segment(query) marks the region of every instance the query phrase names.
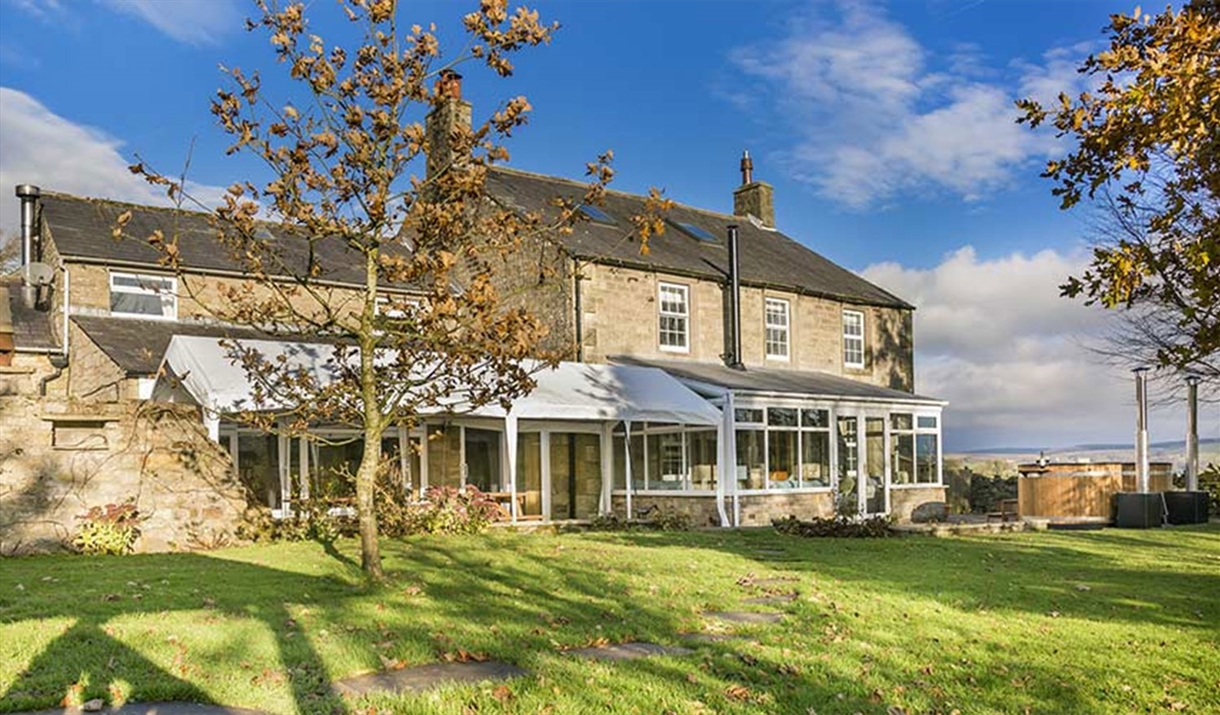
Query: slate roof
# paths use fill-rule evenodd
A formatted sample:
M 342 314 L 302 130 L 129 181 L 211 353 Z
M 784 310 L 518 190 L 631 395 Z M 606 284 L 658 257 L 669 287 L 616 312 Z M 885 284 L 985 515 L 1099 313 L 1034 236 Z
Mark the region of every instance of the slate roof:
M 941 400 L 871 384 L 821 372 L 771 368 L 747 368 L 739 371 L 717 363 L 704 363 L 669 360 L 650 360 L 627 356 L 614 356 L 609 358 L 611 362 L 660 368 L 679 380 L 693 381 L 729 389 L 735 392 L 752 392 L 777 393 L 817 397 L 913 402 L 925 402 L 931 404 L 945 404 Z
M 775 288 L 859 304 L 912 309 L 909 303 L 836 264 L 779 231 L 763 229 L 747 219 L 677 204 L 665 217 L 670 223 L 663 235 L 650 240 L 648 255 L 641 255 L 638 242 L 631 237 L 631 216 L 643 213 L 647 197 L 608 190 L 604 204 L 597 207 L 617 221 L 615 227 L 587 220 L 576 225 L 572 234 L 560 238 L 574 258 L 721 281 L 727 274 L 726 226 L 733 223 L 739 225 L 739 258 L 742 285 Z M 583 195 L 584 183 L 497 167 L 488 173 L 487 192 L 508 208 L 554 215 L 553 200 L 559 196 L 577 200 Z M 676 226 L 678 222 L 696 225 L 717 239 L 714 244 L 696 239 Z
M 167 237 L 176 234 L 183 266 L 192 269 L 245 273 L 245 267 L 216 242 L 216 232 L 209 223 L 207 213 L 145 206 L 43 191 L 40 201 L 42 219 L 49 225 L 54 244 L 63 258 L 111 263 L 123 263 L 157 266 L 161 254 L 144 239 L 159 228 Z M 348 248 L 340 238 L 333 237 L 315 241 L 313 249 L 322 268 L 318 280 L 361 285 L 364 280 L 363 262 L 358 253 Z M 265 227 L 273 238 L 285 265 L 292 269 L 286 273 L 300 274 L 308 264 L 309 243 L 268 222 Z M 119 215 L 131 211 L 131 217 L 124 229 L 124 237 L 116 240 L 112 233 Z M 386 250 L 408 252 L 405 248 L 389 245 Z M 389 286 L 406 289 L 410 286 Z
M 18 350 L 58 350 L 59 346 L 51 312 L 27 308 L 21 297 L 21 276 L 0 276 L 0 300 L 5 302 L 7 306 L 0 306 L 0 315 L 5 315 L 11 323 L 13 334 L 13 343 Z M 1 317 L 0 322 L 5 322 Z
M 250 329 L 214 324 L 118 317 L 76 315 L 70 319 L 121 369 L 130 377 L 153 376 L 159 368 L 173 335 L 184 335 L 223 338 L 267 338 L 266 334 Z

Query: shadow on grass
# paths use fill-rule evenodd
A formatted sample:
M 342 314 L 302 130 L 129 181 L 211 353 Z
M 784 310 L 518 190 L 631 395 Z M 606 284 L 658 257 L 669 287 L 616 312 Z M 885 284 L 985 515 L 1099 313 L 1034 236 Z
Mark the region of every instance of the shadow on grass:
M 283 673 L 292 712 L 343 713 L 348 706 L 330 692 L 331 680 L 382 668 L 380 656 L 411 664 L 486 656 L 528 668 L 539 677 L 514 687 L 542 698 L 556 682 L 569 685 L 566 704 L 576 711 L 603 712 L 611 701 L 622 710 L 660 711 L 655 698 L 679 696 L 729 712 L 752 708 L 766 712 L 883 711 L 896 692 L 875 692 L 868 673 L 887 673 L 886 682 L 929 691 L 923 703 L 957 702 L 964 711 L 1010 712 L 1018 703 L 1043 712 L 1099 712 L 1081 680 L 1064 679 L 1053 661 L 1028 662 L 1019 647 L 989 639 L 953 620 L 954 609 L 1073 616 L 1203 629 L 1215 627 L 1192 613 L 1220 618 L 1217 604 L 1199 605 L 1220 589 L 1220 573 L 1141 570 L 1106 552 L 1129 548 L 1131 536 L 1103 533 L 976 539 L 806 540 L 765 532 L 715 534 L 586 534 L 577 553 L 563 553 L 565 538 L 491 536 L 466 539 L 416 539 L 382 544 L 389 584 L 375 587 L 363 583 L 351 555 L 356 543 L 279 545 L 217 554 L 148 555 L 108 559 L 43 557 L 7 561 L 0 576 L 0 625 L 63 618 L 73 623 L 37 652 L 0 699 L 0 711 L 54 706 L 77 682 L 88 681 L 81 698 L 106 697 L 109 685 L 130 683 L 132 700 L 209 700 L 226 696 L 224 676 L 256 677 L 267 669 Z M 598 639 L 672 642 L 694 617 L 638 587 L 651 568 L 670 568 L 689 559 L 636 560 L 621 552 L 617 571 L 600 557 L 612 544 L 641 547 L 723 553 L 744 559 L 743 572 L 782 570 L 859 585 L 864 592 L 915 597 L 946 606 L 936 624 L 965 656 L 988 667 L 927 677 L 903 646 L 902 622 L 872 627 L 869 637 L 882 644 L 869 649 L 836 639 L 858 626 L 849 610 L 801 601 L 782 607 L 791 615 L 782 627 L 747 629 L 764 643 L 711 643 L 689 658 L 657 658 L 609 665 L 583 663 L 556 651 Z M 224 665 L 181 662 L 149 645 L 143 654 L 125 643 L 126 617 L 164 618 L 173 615 L 176 628 L 205 628 L 229 616 L 250 620 L 273 637 L 244 643 L 230 630 L 208 657 Z M 789 638 L 814 648 L 796 669 L 783 655 Z M 462 691 L 462 702 L 483 702 L 488 713 L 504 709 L 483 689 Z M 134 598 L 132 584 L 158 583 L 164 578 L 173 582 Z M 1038 687 L 1014 696 L 1017 677 L 1029 677 Z M 1220 532 L 1214 530 L 1193 540 L 1205 545 Z M 1132 610 L 1132 598 L 1156 606 Z M 1090 585 L 1088 595 L 1074 590 L 1078 582 Z M 14 596 L 16 578 L 29 589 Z M 772 561 L 777 551 L 794 560 Z
M 185 642 L 172 634 L 166 641 L 177 651 L 165 668 L 111 635 L 117 618 L 143 615 L 164 616 L 171 612 L 201 611 L 258 619 L 273 635 L 282 662 L 293 674 L 287 680 L 299 713 L 318 709 L 319 704 L 333 712 L 341 711 L 343 703 L 330 694 L 324 665 L 307 638 L 296 638 L 287 602 L 305 593 L 326 594 L 350 590 L 350 583 L 335 578 L 306 576 L 257 565 L 212 558 L 197 554 L 117 556 L 113 557 L 33 557 L 12 560 L 6 566 L 6 577 L 14 577 L 15 565 L 37 565 L 43 558 L 75 572 L 51 583 L 66 581 L 73 592 L 38 600 L 26 614 L 7 594 L 0 601 L 0 623 L 14 623 L 26 619 L 70 618 L 74 624 L 44 647 L 19 674 L 1 700 L 0 711 L 44 707 L 99 698 L 112 702 L 122 687 L 131 687 L 129 697 L 133 702 L 159 700 L 221 704 L 190 680 L 199 673 L 199 666 L 190 660 Z M 190 590 L 166 588 L 151 592 L 133 590 L 133 586 L 190 573 L 195 579 Z M 277 664 L 256 663 L 252 667 L 273 667 Z M 254 594 L 265 596 L 255 603 Z M 266 593 L 278 596 L 267 600 Z
M 964 608 L 983 608 L 1042 615 L 1056 610 L 1060 615 L 1209 630 L 1215 623 L 1197 616 L 1200 611 L 1210 611 L 1220 620 L 1220 605 L 1213 595 L 1220 592 L 1220 529 L 1212 527 L 1175 529 L 1177 569 L 1146 560 L 1127 563 L 1124 556 L 1136 547 L 1163 546 L 1166 542 L 1111 529 L 1102 532 L 1046 533 L 1005 536 L 935 538 L 918 536 L 883 539 L 834 539 L 785 536 L 766 529 L 743 534 L 733 540 L 677 533 L 632 532 L 590 536 L 648 547 L 662 545 L 715 550 L 748 559 L 765 568 L 815 573 L 883 592 L 915 595 Z M 783 550 L 783 557 L 777 559 L 775 549 Z M 1209 548 L 1215 561 L 1207 562 Z M 1187 563 L 1196 568 L 1179 568 Z

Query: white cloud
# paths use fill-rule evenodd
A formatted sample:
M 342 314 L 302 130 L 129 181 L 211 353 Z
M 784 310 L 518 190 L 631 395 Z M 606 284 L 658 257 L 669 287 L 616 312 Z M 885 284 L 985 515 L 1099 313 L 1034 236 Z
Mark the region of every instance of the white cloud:
M 753 106 L 768 108 L 755 116 L 779 117 L 792 142 L 775 155 L 794 177 L 812 184 L 821 195 L 854 208 L 864 208 L 907 192 L 946 191 L 974 201 L 1005 185 L 1018 167 L 1050 153 L 1056 142 L 1049 134 L 1016 124 L 1015 98 L 1027 96 L 1050 100 L 1061 90 L 1079 89 L 1082 80 L 1073 69 L 1086 50 L 1080 46 L 1051 50 L 1037 63 L 1011 61 L 1002 73 L 985 65 L 986 57 L 973 45 L 959 43 L 942 58 L 923 47 L 903 26 L 886 18 L 884 11 L 863 1 L 840 0 L 836 11 L 820 6 L 817 11 L 793 20 L 785 37 L 733 50 L 729 58 L 758 90 Z
M 30 95 L 12 88 L 0 87 L 0 191 L 0 229 L 14 232 L 19 222 L 18 203 L 11 193 L 15 185 L 23 183 L 35 184 L 46 190 L 157 205 L 169 205 L 163 190 L 156 189 L 128 171 L 129 162 L 120 153 L 122 142 L 97 129 L 75 123 L 53 112 Z M 207 204 L 217 203 L 223 192 L 222 188 L 188 183 L 189 191 Z
M 207 44 L 217 42 L 221 36 L 241 27 L 242 16 L 234 0 L 122 0 L 102 0 L 103 4 L 114 10 L 138 17 L 174 39 L 192 44 Z
M 1057 285 L 1087 262 L 1087 254 L 1067 255 L 1048 250 L 1029 256 L 1016 254 L 989 260 L 981 259 L 969 245 L 947 256 L 931 269 L 910 269 L 894 263 L 875 264 L 864 270 L 864 277 L 912 301 L 917 307 L 915 318 L 917 391 L 951 401 L 946 414 L 947 443 L 951 449 L 1003 446 L 1054 447 L 1093 442 L 1128 442 L 1132 440 L 1134 417 L 1132 380 L 1128 371 L 1108 366 L 1090 349 L 1102 336 L 1112 315 L 1058 296 Z M 1155 409 L 1151 419 L 1153 440 L 1177 440 L 1183 435 L 1184 421 L 1180 408 Z M 1201 426 L 1203 435 L 1220 433 L 1215 414 L 1206 413 Z
M 146 22 L 173 39 L 190 44 L 210 44 L 218 42 L 224 35 L 241 28 L 243 18 L 237 0 L 94 0 L 99 4 L 113 11 L 130 15 Z M 61 23 L 73 19 L 64 0 L 2 0 L 33 17 L 46 22 Z

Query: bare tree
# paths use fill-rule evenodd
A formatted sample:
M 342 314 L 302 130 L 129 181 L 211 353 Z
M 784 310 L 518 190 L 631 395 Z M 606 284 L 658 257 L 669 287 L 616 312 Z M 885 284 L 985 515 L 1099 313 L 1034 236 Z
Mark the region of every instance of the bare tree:
M 15 270 L 18 266 L 21 252 L 20 239 L 19 235 L 2 230 L 0 230 L 0 275 L 5 275 Z
M 220 247 L 242 266 L 249 279 L 212 302 L 216 318 L 334 345 L 326 379 L 286 367 L 285 363 L 235 343 L 229 348 L 254 383 L 253 408 L 238 418 L 263 428 L 305 433 L 318 423 L 353 425 L 362 432 L 363 456 L 354 478 L 364 572 L 374 579 L 382 576 L 373 499 L 383 431 L 392 424 L 414 425 L 420 414 L 441 408 L 472 409 L 495 402 L 504 405 L 533 388 L 531 356 L 550 366 L 560 356 L 537 349 L 548 328 L 525 307 L 506 307 L 495 280 L 506 259 L 527 246 L 551 240 L 578 216 L 577 203 L 599 203 L 612 174 L 609 152 L 586 167 L 591 181 L 580 200 L 558 200 L 547 214 L 521 212 L 488 200 L 483 185 L 490 167 L 509 158 L 501 142 L 526 122 L 530 105 L 523 96 L 508 100 L 480 126 L 456 126 L 440 145 L 426 133 L 422 115 L 450 100 L 449 71 L 460 63 L 481 64 L 502 78 L 512 74 L 511 54 L 548 42 L 558 25 L 541 23 L 538 13 L 522 7 L 510 13 L 506 0 L 486 0 L 461 20 L 469 40 L 461 53 L 443 59 L 434 26 L 399 27 L 397 3 L 390 0 L 343 0 L 342 9 L 364 35 L 357 47 L 328 46 L 308 29 L 305 5 L 258 1 L 261 16 L 247 22 L 251 30 L 265 30 L 280 62 L 303 91 L 304 102 L 273 101 L 264 91 L 258 75 L 228 69 L 233 86 L 219 91 L 211 110 L 233 142 L 228 152 L 258 156 L 273 177 L 263 185 L 235 183 L 211 219 Z M 334 286 L 320 255 L 337 241 L 363 276 L 359 290 Z M 191 203 L 182 179 L 160 174 L 141 163 L 131 168 L 181 203 Z M 164 263 L 184 276 L 178 235 L 155 234 L 143 238 L 162 251 Z M 659 219 L 641 216 L 633 223 L 642 242 L 662 227 Z M 268 213 L 277 219 L 276 240 L 268 240 L 259 216 Z M 417 304 L 387 290 L 408 285 L 425 298 Z M 121 235 L 128 215 L 114 229 Z M 654 203 L 665 204 L 654 189 Z

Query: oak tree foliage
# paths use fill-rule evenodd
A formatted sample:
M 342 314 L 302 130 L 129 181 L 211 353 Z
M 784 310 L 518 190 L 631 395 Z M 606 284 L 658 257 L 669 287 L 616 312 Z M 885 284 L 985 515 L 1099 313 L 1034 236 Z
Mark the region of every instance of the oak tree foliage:
M 389 0 L 342 0 L 342 11 L 364 36 L 358 46 L 333 46 L 311 31 L 306 4 L 260 0 L 247 28 L 265 33 L 278 59 L 305 101 L 276 101 L 265 91 L 259 74 L 227 67 L 230 86 L 218 91 L 210 110 L 232 142 L 227 152 L 256 156 L 268 170 L 269 181 L 235 183 L 210 215 L 218 246 L 242 266 L 248 279 L 226 288 L 208 304 L 215 319 L 292 338 L 335 345 L 331 379 L 325 381 L 232 342 L 229 349 L 256 385 L 251 405 L 275 405 L 277 409 L 251 410 L 238 418 L 269 430 L 303 434 L 318 424 L 352 425 L 362 434 L 363 456 L 354 479 L 364 571 L 374 578 L 381 576 L 373 495 L 383 432 L 392 425 L 416 425 L 420 413 L 439 408 L 470 409 L 497 403 L 506 406 L 532 388 L 534 371 L 554 364 L 563 355 L 540 349 L 549 327 L 521 300 L 505 294 L 509 282 L 498 280 L 510 258 L 536 254 L 580 218 L 579 203 L 599 203 L 613 174 L 609 151 L 587 166 L 588 184 L 582 196 L 558 197 L 547 213 L 526 212 L 491 201 L 484 189 L 489 168 L 510 158 L 503 142 L 527 122 L 531 106 L 523 96 L 507 100 L 480 125 L 455 127 L 440 147 L 425 132 L 425 113 L 451 100 L 450 71 L 459 66 L 481 66 L 497 77 L 510 77 L 516 52 L 548 43 L 559 24 L 542 22 L 536 10 L 508 7 L 507 0 L 484 0 L 461 19 L 467 45 L 457 54 L 443 55 L 435 26 L 400 24 L 410 5 Z M 195 284 L 181 262 L 179 235 L 139 236 L 161 251 L 164 264 L 179 273 L 179 290 L 189 292 Z M 323 259 L 338 241 L 362 277 L 359 289 L 334 284 Z M 667 209 L 668 201 L 655 189 L 647 213 L 633 218 L 633 237 L 643 245 L 665 225 L 649 211 Z M 141 163 L 131 167 L 181 205 L 195 200 L 184 192 L 184 179 L 166 176 Z M 539 259 L 539 280 L 547 280 L 549 263 Z M 123 235 L 126 217 L 121 217 L 115 235 Z
M 1195 0 L 1178 9 L 1170 7 L 1154 17 L 1137 10 L 1130 15 L 1112 15 L 1108 29 L 1109 48 L 1088 57 L 1078 70 L 1095 82 L 1095 88 L 1073 97 L 1061 93 L 1056 104 L 1045 106 L 1029 98 L 1016 102 L 1022 113 L 1019 120 L 1035 127 L 1048 121 L 1073 147 L 1066 156 L 1049 161 L 1042 176 L 1052 179 L 1063 210 L 1090 201 L 1102 212 L 1103 240 L 1094 247 L 1090 266 L 1062 286 L 1062 295 L 1123 311 L 1123 325 L 1112 348 L 1134 362 L 1149 363 L 1168 373 L 1197 373 L 1213 384 L 1220 382 L 1220 48 L 1220 2 Z

